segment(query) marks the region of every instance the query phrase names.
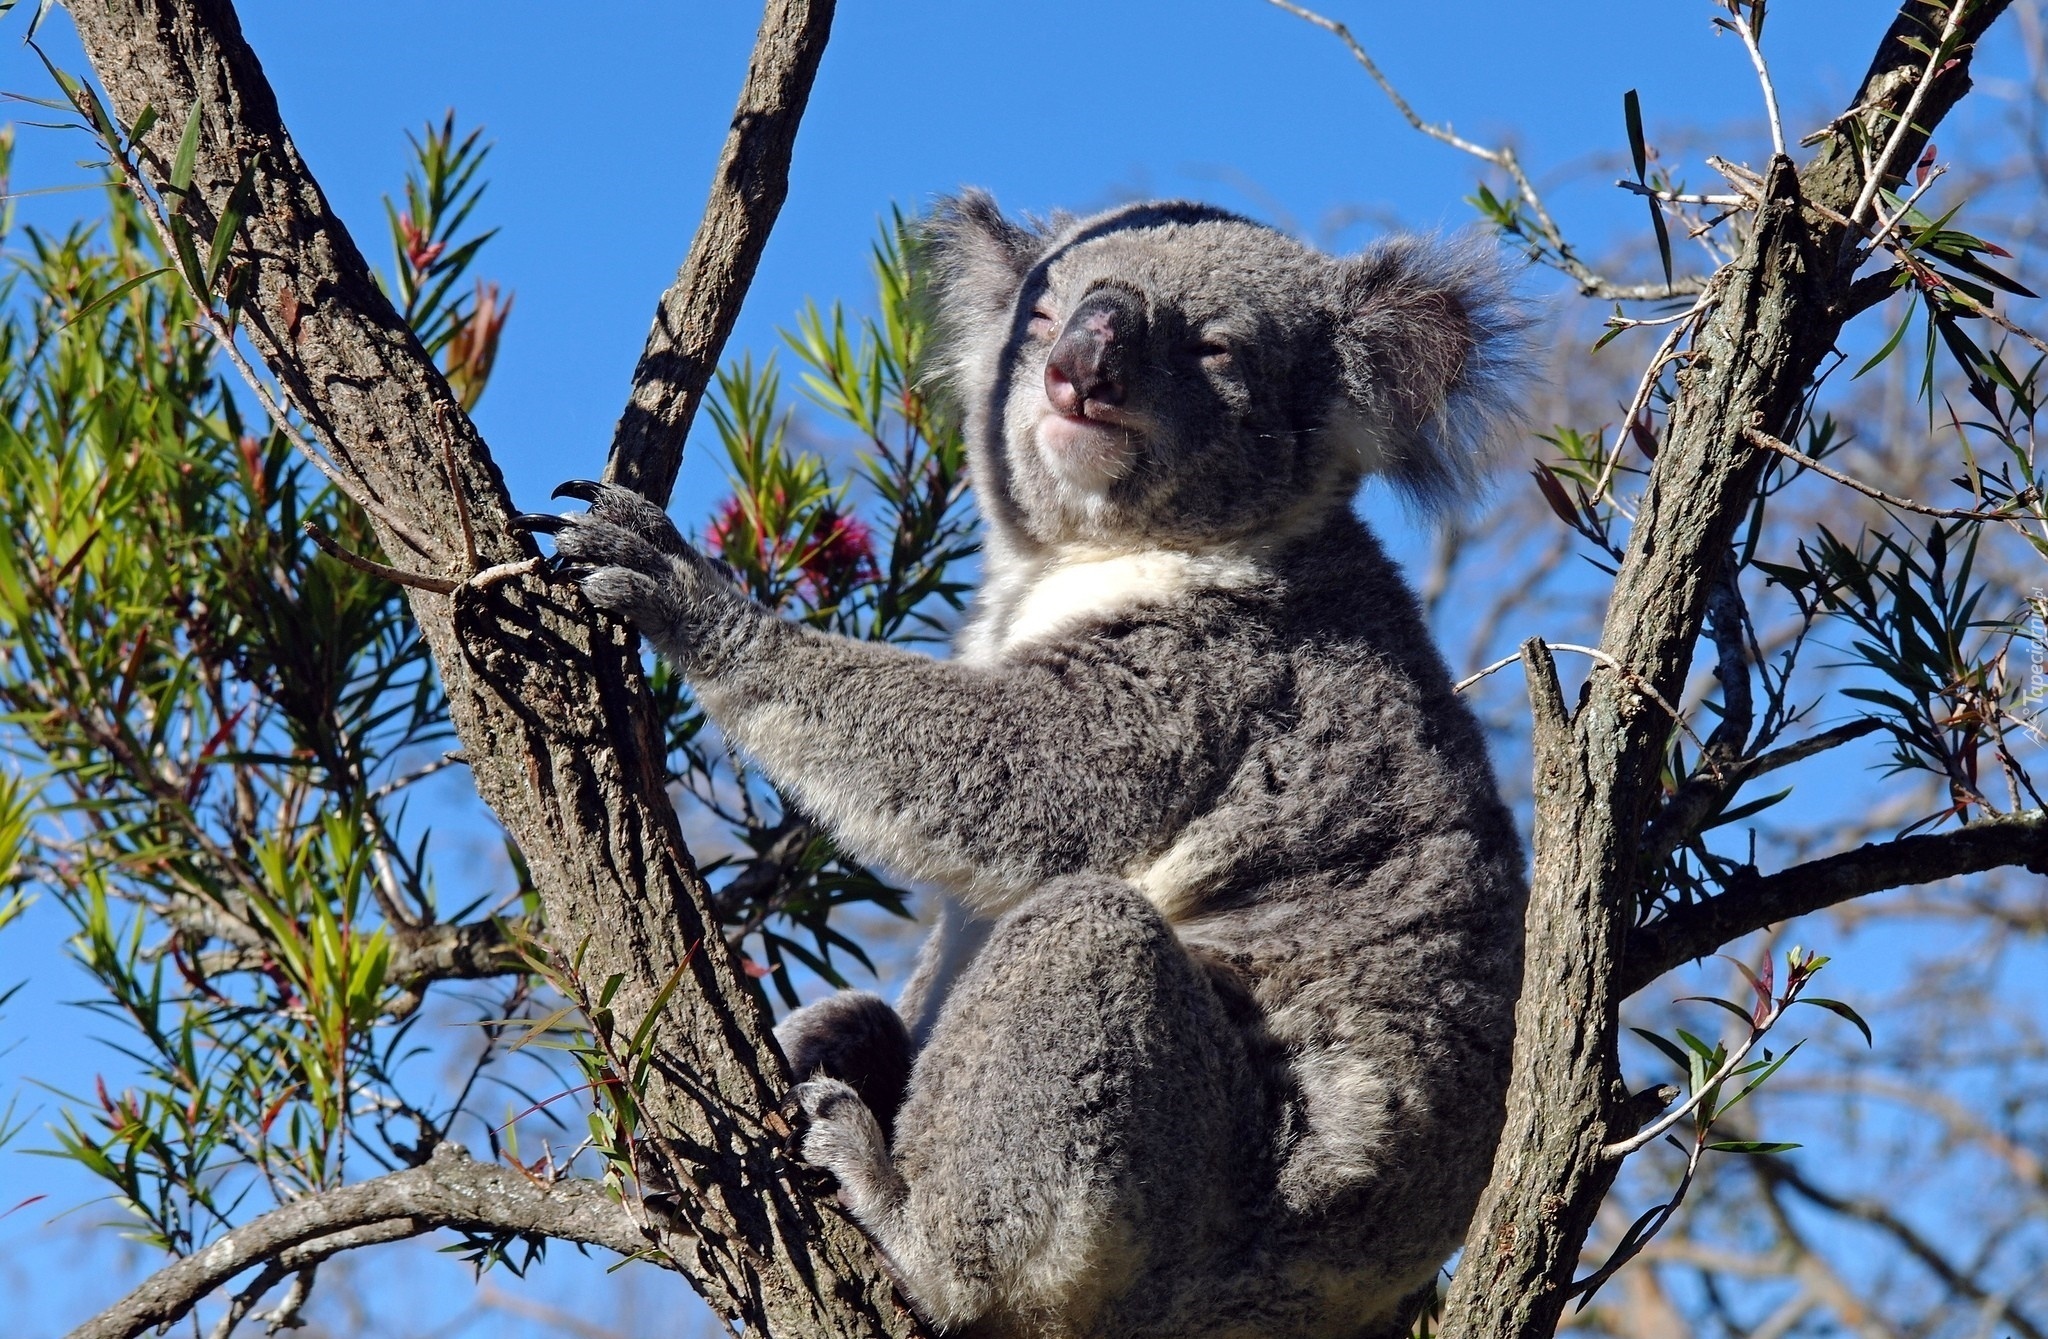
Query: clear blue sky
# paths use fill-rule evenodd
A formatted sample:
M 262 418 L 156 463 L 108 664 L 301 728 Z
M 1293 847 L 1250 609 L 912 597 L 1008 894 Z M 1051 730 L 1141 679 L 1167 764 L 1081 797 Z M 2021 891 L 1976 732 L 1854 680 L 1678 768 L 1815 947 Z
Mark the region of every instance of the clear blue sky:
M 1418 228 L 1462 227 L 1477 164 L 1409 131 L 1334 39 L 1257 0 L 1104 0 L 1030 4 L 845 0 L 798 146 L 789 200 L 729 352 L 765 355 L 805 299 L 866 299 L 868 250 L 879 217 L 973 183 L 1014 209 L 1087 208 L 1137 194 L 1205 197 L 1334 244 L 1356 246 L 1392 220 Z M 514 1 L 314 4 L 247 0 L 241 14 L 306 159 L 374 261 L 387 259 L 380 196 L 397 188 L 406 160 L 404 132 L 452 107 L 496 142 L 481 221 L 503 228 L 479 268 L 517 292 L 517 304 L 479 422 L 521 502 L 537 505 L 560 478 L 597 472 L 657 295 L 672 277 L 696 221 L 758 17 L 751 3 L 541 5 Z M 1757 88 L 1740 45 L 1711 31 L 1708 0 L 1594 0 L 1570 6 L 1475 0 L 1402 5 L 1329 0 L 1423 113 L 1479 138 L 1512 137 L 1539 178 L 1562 180 L 1552 204 L 1590 250 L 1643 222 L 1640 204 L 1605 185 L 1614 172 L 1583 172 L 1589 156 L 1623 154 L 1621 93 L 1639 87 L 1653 141 L 1661 125 L 1725 125 L 1716 150 L 1755 162 L 1765 141 Z M 117 1288 L 128 1270 L 105 1248 L 82 1253 L 42 1212 L 88 1193 L 63 1164 L 0 1153 L 0 1209 L 39 1191 L 52 1199 L 0 1222 L 0 1328 L 11 1334 L 53 1334 Z M 82 983 L 60 960 L 57 918 L 41 915 L 0 939 L 0 985 L 32 978 L 1 1024 L 0 1105 L 27 1074 L 76 1090 L 112 1062 L 83 1013 L 60 1006 Z M 1867 0 L 1781 0 L 1765 35 L 1788 121 L 1802 130 L 1843 106 L 1892 7 Z M 14 189 L 80 180 L 84 138 L 23 129 Z M 18 43 L 30 3 L 0 22 L 0 88 L 48 96 L 48 76 Z M 453 1265 L 424 1256 L 405 1268 L 418 1298 L 417 1331 L 463 1287 Z M 717 478 L 701 449 L 687 465 L 676 511 L 693 518 L 709 508 Z M 52 224 L 93 207 L 90 195 L 56 195 L 23 202 L 23 220 Z M 85 65 L 61 11 L 44 28 L 51 56 L 74 71 Z M 597 1275 L 549 1268 L 535 1295 L 566 1299 Z M 1329 235 L 1331 220 L 1367 219 Z

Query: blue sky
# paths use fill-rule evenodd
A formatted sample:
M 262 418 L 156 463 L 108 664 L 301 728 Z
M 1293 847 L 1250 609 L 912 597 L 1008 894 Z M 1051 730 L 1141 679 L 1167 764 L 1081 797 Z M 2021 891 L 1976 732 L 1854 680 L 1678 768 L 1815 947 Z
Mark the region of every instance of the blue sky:
M 869 249 L 879 218 L 972 183 L 1014 209 L 1089 208 L 1134 195 L 1202 196 L 1338 246 L 1357 246 L 1385 227 L 1460 228 L 1479 165 L 1409 130 L 1334 39 L 1257 0 L 1103 0 L 1026 5 L 846 0 L 799 141 L 789 199 L 729 352 L 765 356 L 806 299 L 865 301 Z M 248 0 L 240 13 L 307 161 L 374 261 L 388 257 L 380 196 L 398 189 L 406 159 L 404 134 L 451 107 L 496 142 L 480 221 L 503 228 L 478 268 L 518 294 L 480 425 L 522 504 L 537 505 L 557 480 L 597 472 L 657 295 L 672 277 L 696 222 L 758 17 L 751 3 L 398 3 L 319 4 Z M 1479 139 L 1513 138 L 1574 239 L 1593 251 L 1643 223 L 1641 204 L 1608 186 L 1624 147 L 1621 94 L 1639 88 L 1653 142 L 1664 125 L 1721 125 L 1717 151 L 1758 162 L 1765 142 L 1757 85 L 1738 42 L 1712 33 L 1708 0 L 1592 0 L 1571 6 L 1468 0 L 1409 5 L 1329 0 L 1423 114 Z M 47 1190 L 49 1202 L 0 1223 L 0 1316 L 10 1292 L 26 1310 L 9 1333 L 55 1333 L 115 1287 L 128 1269 L 106 1248 L 85 1251 L 46 1225 L 41 1210 L 88 1193 L 61 1164 L 0 1152 L 0 1207 Z M 0 1106 L 25 1074 L 77 1089 L 110 1061 L 83 1015 L 60 1004 L 80 983 L 60 962 L 56 919 L 42 914 L 0 939 L 0 985 L 32 978 L 0 1027 Z M 1865 0 L 1779 0 L 1765 36 L 1791 135 L 1842 107 L 1892 9 Z M 83 138 L 23 129 L 13 188 L 29 190 L 82 179 Z M 0 88 L 48 96 L 48 77 L 18 42 L 28 4 L 0 23 Z M 700 439 L 687 463 L 675 510 L 687 520 L 708 512 L 719 484 Z M 426 1313 L 464 1289 L 454 1266 L 421 1255 L 408 1268 Z M 94 207 L 87 194 L 24 200 L 22 219 L 52 225 Z M 63 14 L 47 21 L 46 46 L 60 65 L 85 68 Z M 562 1298 L 596 1275 L 552 1267 L 538 1294 Z

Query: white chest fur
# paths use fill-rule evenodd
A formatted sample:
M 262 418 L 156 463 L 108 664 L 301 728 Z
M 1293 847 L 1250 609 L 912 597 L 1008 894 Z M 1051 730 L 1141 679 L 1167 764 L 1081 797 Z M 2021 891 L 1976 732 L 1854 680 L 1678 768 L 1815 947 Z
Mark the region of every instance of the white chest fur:
M 1255 559 L 1235 551 L 1146 550 L 1106 554 L 1091 552 L 1059 556 L 1047 561 L 1004 560 L 992 554 L 979 608 L 973 622 L 962 632 L 957 654 L 966 661 L 995 661 L 1018 649 L 1119 617 L 1139 608 L 1166 605 L 1200 589 L 1241 589 L 1257 583 L 1263 575 Z

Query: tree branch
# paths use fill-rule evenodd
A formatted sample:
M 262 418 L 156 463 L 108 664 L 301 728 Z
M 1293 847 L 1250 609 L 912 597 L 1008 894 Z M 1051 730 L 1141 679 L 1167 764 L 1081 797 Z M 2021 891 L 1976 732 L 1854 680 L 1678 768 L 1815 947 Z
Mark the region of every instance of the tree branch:
M 1624 1130 L 1629 1101 L 1616 1056 L 1622 973 L 1641 870 L 1644 825 L 1657 807 L 1668 726 L 1619 675 L 1595 675 L 1563 738 L 1536 746 L 1535 875 L 1505 1132 L 1446 1301 L 1441 1332 L 1448 1339 L 1521 1339 L 1555 1332 L 1578 1255 L 1611 1180 L 1598 1149 Z M 1611 595 L 1601 643 L 1603 654 L 1670 700 L 1678 697 L 1698 644 L 1711 586 L 1768 458 L 1743 435 L 1747 428 L 1782 435 L 1848 316 L 1856 241 L 1844 215 L 1864 191 L 1862 173 L 1846 134 L 1835 134 L 1805 171 L 1775 155 L 1761 179 L 1754 220 L 1739 254 L 1712 280 L 1717 299 L 1699 322 Z M 1927 6 L 1907 0 L 1887 34 L 1853 115 L 1864 118 L 1866 141 L 1881 137 L 1913 101 L 1916 129 L 1894 147 L 1894 163 L 1912 163 L 1918 134 L 1933 127 L 1968 88 L 1971 47 L 2007 1 L 1980 0 L 1962 20 L 1957 58 L 1928 81 L 1891 76 L 1894 68 L 1924 69 L 1925 58 L 1913 51 Z
M 701 1190 L 672 1200 L 694 1247 L 675 1261 L 718 1312 L 755 1332 L 830 1337 L 920 1332 L 865 1235 L 790 1162 L 781 1114 L 789 1079 L 761 1006 L 712 914 L 667 793 L 664 739 L 640 667 L 637 641 L 617 622 L 596 618 L 578 588 L 521 565 L 538 551 L 508 524 L 515 510 L 492 458 L 430 357 L 390 302 L 297 152 L 228 0 L 74 0 L 70 7 L 86 51 L 124 126 L 155 111 L 137 156 L 160 191 L 194 105 L 200 130 L 190 192 L 170 192 L 201 236 L 209 236 L 247 173 L 231 257 L 254 278 L 241 317 L 249 342 L 343 467 L 423 540 L 459 589 L 406 591 L 440 674 L 476 786 L 528 861 L 555 956 L 610 991 L 609 1017 L 619 1039 L 640 1036 L 648 1057 L 632 1143 L 616 1151 L 644 1182 Z M 708 334 L 674 326 L 676 348 L 714 362 L 768 219 L 756 187 L 774 155 L 743 149 L 732 192 L 752 203 L 735 249 L 705 241 L 686 306 L 705 315 Z M 792 50 L 814 66 L 824 18 L 818 5 L 773 0 L 756 44 L 755 74 L 783 69 Z M 758 126 L 772 101 L 752 79 L 736 120 Z M 780 135 L 792 132 L 801 97 L 781 103 Z M 387 553 L 399 542 L 382 514 L 371 517 Z M 687 416 L 675 408 L 647 413 L 673 431 Z M 674 406 L 681 379 L 645 402 Z M 660 357 L 642 375 L 670 376 Z
M 2013 866 L 2048 875 L 2048 813 L 2037 811 L 1975 822 L 1946 832 L 1905 837 L 1810 861 L 1765 876 L 1749 870 L 1720 894 L 1681 908 L 1630 933 L 1619 985 L 1624 995 L 1633 993 L 1685 962 L 1709 955 L 1727 943 L 1759 929 L 1883 890 Z
M 661 505 L 667 502 L 680 466 L 683 444 L 787 193 L 789 168 L 798 127 L 829 35 L 836 0 L 769 0 L 747 75 L 696 236 L 674 282 L 660 299 L 650 335 L 635 371 L 632 395 L 617 426 L 604 478 L 626 485 Z
M 154 1275 L 126 1297 L 68 1335 L 66 1339 L 126 1339 L 179 1320 L 205 1296 L 251 1266 L 277 1262 L 280 1278 L 345 1249 L 420 1235 L 442 1228 L 529 1234 L 607 1248 L 629 1256 L 646 1251 L 651 1243 L 625 1209 L 595 1181 L 535 1182 L 513 1168 L 474 1162 L 457 1146 L 444 1143 L 426 1165 L 325 1192 L 275 1209 Z

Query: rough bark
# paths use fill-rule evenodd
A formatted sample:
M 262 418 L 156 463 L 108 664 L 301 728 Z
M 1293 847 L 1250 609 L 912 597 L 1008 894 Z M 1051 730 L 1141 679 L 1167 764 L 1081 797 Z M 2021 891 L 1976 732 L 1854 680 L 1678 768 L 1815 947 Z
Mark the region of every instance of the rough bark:
M 651 1031 L 653 1074 L 641 1099 L 643 1177 L 685 1191 L 669 1198 L 688 1237 L 672 1258 L 719 1312 L 765 1334 L 816 1336 L 910 1334 L 917 1329 L 859 1229 L 791 1168 L 781 1114 L 788 1076 L 763 1012 L 716 927 L 665 791 L 665 753 L 632 640 L 621 626 L 595 617 L 574 586 L 528 575 L 442 594 L 413 589 L 413 607 L 440 671 L 477 788 L 527 856 L 543 907 L 548 942 L 592 984 L 620 977 L 611 1005 L 619 1035 L 630 1037 L 673 975 L 681 982 Z M 205 238 L 247 163 L 253 165 L 253 199 L 234 254 L 255 269 L 255 289 L 243 320 L 253 346 L 339 462 L 422 542 L 419 553 L 379 517 L 379 539 L 398 565 L 463 582 L 480 567 L 535 557 L 533 544 L 507 524 L 515 510 L 490 455 L 424 350 L 385 297 L 293 145 L 261 68 L 226 0 L 77 0 L 71 7 L 88 56 L 124 125 L 152 106 L 160 119 L 144 140 L 146 171 L 165 176 L 191 106 L 201 105 L 200 149 L 188 209 Z M 808 66 L 757 56 L 755 70 L 784 67 L 794 82 L 782 106 L 800 110 L 825 22 L 818 7 L 777 3 L 769 16 L 810 36 L 769 30 L 764 41 L 810 50 Z M 707 362 L 717 358 L 716 337 L 682 334 Z M 739 273 L 712 304 L 714 318 L 745 286 Z
M 1610 601 L 1600 648 L 1605 655 L 1567 723 L 1541 656 L 1528 651 L 1536 723 L 1535 865 L 1527 955 L 1506 1130 L 1445 1306 L 1442 1333 L 1449 1339 L 1535 1339 L 1553 1334 L 1568 1298 L 1579 1251 L 1617 1167 L 1599 1150 L 1625 1133 L 1628 1100 L 1615 1051 L 1624 957 L 1640 877 L 1641 838 L 1658 796 L 1659 770 L 1671 722 L 1641 686 L 1678 701 L 1699 638 L 1710 588 L 1767 456 L 1744 438 L 1746 428 L 1777 434 L 1790 418 L 1853 307 L 1847 231 L 1842 222 L 1864 184 L 1853 152 L 1838 137 L 1800 173 L 1787 157 L 1772 161 L 1743 251 L 1719 276 L 1716 302 L 1695 337 Z M 1904 43 L 1925 33 L 1926 4 L 1907 2 L 1880 46 L 1855 114 L 1883 136 L 1906 105 L 1926 58 Z M 1930 130 L 1969 88 L 1968 49 L 1925 95 L 1915 123 Z M 1964 22 L 1973 43 L 2005 7 L 2002 0 L 1982 0 Z M 1922 134 L 1892 162 L 1895 177 L 1913 163 Z
M 627 1211 L 594 1180 L 541 1184 L 511 1168 L 474 1162 L 455 1145 L 443 1145 L 425 1165 L 336 1189 L 275 1209 L 154 1275 L 126 1297 L 68 1335 L 66 1339 L 127 1339 L 183 1318 L 204 1296 L 253 1265 L 275 1261 L 286 1269 L 303 1268 L 344 1248 L 407 1238 L 444 1228 L 523 1233 L 607 1248 L 630 1255 L 651 1245 Z
M 679 469 L 683 444 L 787 192 L 788 167 L 799 122 L 826 43 L 834 9 L 833 0 L 770 0 L 699 228 L 676 280 L 660 299 L 651 333 L 635 372 L 631 396 L 616 429 L 605 477 L 665 505 Z

